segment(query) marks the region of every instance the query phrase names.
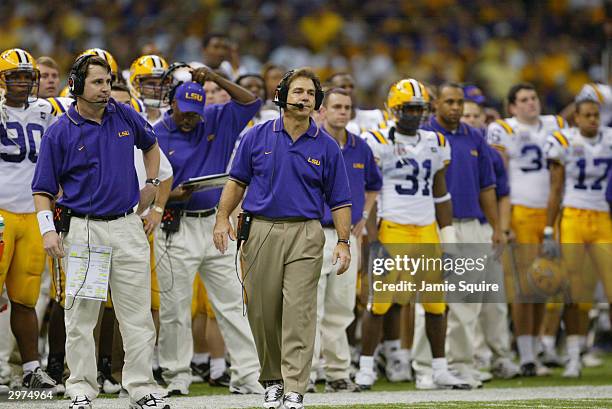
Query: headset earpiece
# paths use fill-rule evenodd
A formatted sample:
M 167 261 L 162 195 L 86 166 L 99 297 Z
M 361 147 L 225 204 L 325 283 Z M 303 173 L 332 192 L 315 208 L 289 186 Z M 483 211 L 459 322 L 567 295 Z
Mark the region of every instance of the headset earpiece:
M 88 54 L 81 56 L 76 60 L 71 68 L 70 73 L 68 79 L 68 87 L 71 94 L 75 96 L 79 96 L 83 94 L 84 90 L 85 82 L 85 76 L 83 72 L 82 73 L 82 68 L 90 58 L 94 57 L 96 55 Z

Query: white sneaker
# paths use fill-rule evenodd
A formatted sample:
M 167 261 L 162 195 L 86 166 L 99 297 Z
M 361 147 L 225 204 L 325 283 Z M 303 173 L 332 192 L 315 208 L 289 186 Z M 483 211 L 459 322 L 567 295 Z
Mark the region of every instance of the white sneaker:
M 486 370 L 476 370 L 478 378 L 478 380 L 484 383 L 491 381 L 493 378 L 493 377 L 492 373 Z
M 472 376 L 469 376 L 470 379 L 465 379 L 460 377 L 453 374 L 447 370 L 442 371 L 437 371 L 433 373 L 432 377 L 433 383 L 436 387 L 436 389 L 460 389 L 462 390 L 471 389 L 475 383 L 475 381 Z
M 249 383 L 240 385 L 232 384 L 230 383 L 229 389 L 230 393 L 237 394 L 258 394 L 260 395 L 264 393 L 264 389 L 258 381 L 253 383 Z
M 55 386 L 55 394 L 58 395 L 64 395 L 65 393 L 65 385 L 61 383 L 60 383 Z
M 565 369 L 562 375 L 565 378 L 578 378 L 582 375 L 581 374 L 582 365 L 579 359 L 570 359 L 566 365 Z
M 563 361 L 559 355 L 555 350 L 548 349 L 544 349 L 539 357 L 540 362 L 542 362 L 545 366 L 550 367 L 559 367 L 563 365 Z
M 145 396 L 138 401 L 134 401 L 130 398 L 130 409 L 170 409 L 170 406 L 160 395 L 153 393 Z
M 69 409 L 92 409 L 92 406 L 91 401 L 87 396 L 81 395 L 76 395 L 72 401 L 69 406 Z
M 276 409 L 280 407 L 282 403 L 283 396 L 284 390 L 283 384 L 279 382 L 280 383 L 265 382 L 264 402 L 263 407 L 270 409 Z
M 0 383 L 0 395 L 4 395 L 9 393 L 10 389 L 7 385 L 1 385 Z
M 438 389 L 437 385 L 434 382 L 431 374 L 418 374 L 417 372 L 416 377 L 416 389 L 423 390 L 429 390 Z
M 520 370 L 519 366 L 507 358 L 500 358 L 495 361 L 492 367 L 491 373 L 497 378 L 506 379 L 511 379 L 516 377 L 520 374 Z
M 360 369 L 355 376 L 355 384 L 357 384 L 361 390 L 369 390 L 376 381 L 376 373 L 372 370 Z
M 603 365 L 603 360 L 593 352 L 588 352 L 583 355 L 582 356 L 582 365 L 585 367 L 598 367 Z
M 185 382 L 178 380 L 172 380 L 166 388 L 167 394 L 166 396 L 178 396 L 182 395 L 184 396 L 189 394 L 189 387 Z
M 385 368 L 385 375 L 390 382 L 403 382 L 412 380 L 411 366 L 410 361 L 406 361 L 401 359 L 388 359 Z
M 283 403 L 284 409 L 302 409 L 304 408 L 303 401 L 303 395 L 300 394 L 295 392 L 289 392 L 284 395 L 283 399 Z

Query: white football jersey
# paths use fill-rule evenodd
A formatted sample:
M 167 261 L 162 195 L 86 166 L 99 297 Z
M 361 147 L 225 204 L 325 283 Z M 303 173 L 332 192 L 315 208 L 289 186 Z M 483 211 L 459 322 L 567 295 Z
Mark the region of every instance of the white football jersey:
M 369 110 L 355 109 L 355 118 L 351 119 L 347 125 L 347 130 L 355 135 L 359 135 L 371 129 L 383 129 L 387 128 L 389 117 L 386 111 L 377 109 Z
M 376 161 L 381 169 L 383 178 L 383 185 L 378 200 L 378 216 L 386 220 L 401 224 L 424 226 L 429 225 L 435 222 L 435 206 L 433 200 L 433 180 L 436 173 L 450 162 L 450 146 L 442 134 L 418 129 L 416 136 L 407 136 L 399 133 L 392 127 L 382 130 L 371 131 L 361 134 L 372 150 Z
M 596 138 L 587 138 L 582 136 L 578 128 L 573 128 L 560 132 L 555 132 L 548 137 L 546 152 L 548 159 L 557 161 L 564 165 L 565 171 L 565 181 L 563 203 L 563 207 L 569 207 L 607 212 L 609 207 L 605 197 L 609 176 L 612 171 L 612 128 L 601 128 Z
M 30 103 L 26 108 L 16 108 L 4 106 L 8 118 L 5 124 L 0 124 L 0 208 L 16 213 L 31 213 L 35 211 L 31 187 L 42 137 L 47 128 L 55 121 L 51 104 L 42 98 Z
M 566 124 L 560 116 L 550 115 L 542 115 L 538 124 L 534 126 L 526 125 L 519 122 L 515 117 L 490 123 L 487 130 L 487 141 L 493 146 L 505 152 L 509 159 L 509 175 L 511 204 L 535 208 L 546 208 L 550 187 L 550 181 L 545 154 L 545 147 L 548 135 L 555 131 L 566 129 Z
M 593 83 L 585 84 L 576 97 L 576 101 L 585 100 L 594 100 L 600 104 L 600 118 L 602 127 L 612 127 L 612 88 L 609 84 Z

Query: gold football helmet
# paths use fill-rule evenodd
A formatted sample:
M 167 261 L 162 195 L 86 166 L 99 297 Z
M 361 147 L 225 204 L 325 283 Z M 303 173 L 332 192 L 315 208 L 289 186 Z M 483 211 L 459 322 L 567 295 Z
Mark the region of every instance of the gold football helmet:
M 87 55 L 95 55 L 100 57 L 107 61 L 110 66 L 111 70 L 112 80 L 114 82 L 120 80 L 119 75 L 118 69 L 118 65 L 111 53 L 103 49 L 97 48 L 91 48 L 81 53 L 77 58 L 77 59 L 82 56 Z
M 167 91 L 169 84 L 162 84 L 162 76 L 169 66 L 163 58 L 157 55 L 144 55 L 135 60 L 130 67 L 129 80 L 128 85 L 133 96 L 142 100 L 145 105 L 151 107 L 162 107 L 163 96 Z
M 37 98 L 39 84 L 40 74 L 34 59 L 27 51 L 18 48 L 14 48 L 5 51 L 0 54 L 0 88 L 4 90 L 4 94 L 6 99 L 15 103 L 25 104 L 33 99 Z
M 560 259 L 550 259 L 543 257 L 538 257 L 532 264 L 527 271 L 527 280 L 532 291 L 536 294 L 550 297 L 557 294 L 566 288 L 568 284 L 568 280 L 567 273 Z
M 430 100 L 429 95 L 424 85 L 415 79 L 403 79 L 392 85 L 389 91 L 386 103 L 387 110 L 391 119 L 396 122 L 403 122 L 403 128 L 416 129 L 420 123 L 421 118 L 425 115 L 428 108 Z M 410 113 L 406 110 L 416 110 L 418 112 Z M 419 107 L 421 113 L 418 115 Z

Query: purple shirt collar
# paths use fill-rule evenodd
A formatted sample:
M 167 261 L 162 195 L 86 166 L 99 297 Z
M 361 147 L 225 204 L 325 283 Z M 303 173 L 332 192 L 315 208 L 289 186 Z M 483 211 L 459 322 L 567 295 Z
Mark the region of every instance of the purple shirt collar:
M 67 117 L 76 125 L 82 125 L 87 120 L 80 115 L 76 109 L 76 100 L 71 105 L 69 109 L 66 113 Z M 114 99 L 110 98 L 108 103 L 103 114 L 102 121 L 104 122 L 108 114 L 116 111 L 116 105 L 115 107 L 116 102 Z
M 310 124 L 308 129 L 305 134 L 306 135 L 312 138 L 316 138 L 318 136 L 319 132 L 319 128 L 316 124 L 314 120 L 310 117 L 309 120 Z M 284 131 L 284 124 L 283 120 L 284 117 L 279 118 L 274 120 L 273 127 L 273 132 L 279 132 Z
M 458 128 L 453 131 L 448 130 L 441 125 L 437 120 L 435 116 L 434 116 L 430 118 L 430 126 L 436 131 L 440 132 L 444 134 L 450 134 L 467 133 L 465 129 L 462 129 L 466 126 L 460 122 Z

